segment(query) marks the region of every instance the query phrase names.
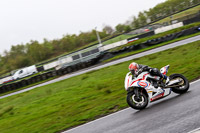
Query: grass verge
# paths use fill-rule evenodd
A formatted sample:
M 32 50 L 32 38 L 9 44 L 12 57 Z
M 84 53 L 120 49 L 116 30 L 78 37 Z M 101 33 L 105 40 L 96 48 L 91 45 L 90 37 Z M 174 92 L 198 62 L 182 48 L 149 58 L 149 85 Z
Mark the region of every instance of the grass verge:
M 103 41 L 103 45 L 111 44 L 116 42 L 124 40 L 129 38 L 132 37 L 139 35 L 139 34 L 130 35 L 126 34 L 122 34 L 122 35 L 116 37 L 108 40 L 104 42 Z
M 197 23 L 194 23 L 187 25 L 174 29 L 167 31 L 162 33 L 156 34 L 152 36 L 147 37 L 139 39 L 133 42 L 129 43 L 126 44 L 112 49 L 109 51 L 116 51 L 122 49 L 124 47 L 133 45 L 138 44 L 145 42 L 149 40 L 151 40 L 163 37 L 167 35 L 179 32 L 184 30 L 189 29 L 196 26 L 200 26 L 200 22 L 195 22 Z
M 173 16 L 173 20 L 175 20 L 187 17 L 188 15 L 192 15 L 196 13 L 197 14 L 198 13 L 200 9 L 200 5 L 197 6 L 189 9 L 176 14 L 172 15 Z M 166 22 L 171 23 L 171 18 L 169 17 L 171 16 L 167 17 L 152 24 L 158 23 L 162 23 Z
M 162 46 L 175 42 L 186 39 L 192 37 L 199 35 L 200 35 L 200 32 L 190 35 L 182 37 L 166 42 L 161 43 L 157 45 L 152 46 L 142 49 L 130 52 L 129 52 L 115 56 L 115 57 L 108 59 L 102 62 L 104 62 L 104 63 L 119 59 L 125 57 L 135 54 L 149 50 Z M 58 77 L 54 77 L 52 78 L 38 82 L 34 84 L 29 85 L 22 88 L 21 88 L 11 91 L 1 94 L 0 95 L 1 96 L 5 95 L 21 90 L 37 85 L 48 81 L 54 79 Z M 34 75 L 32 76 L 34 76 L 38 75 L 36 74 Z M 29 78 L 31 77 L 26 77 Z M 8 82 L 7 84 L 9 84 Z
M 45 132 L 51 133 L 59 131 L 79 125 L 116 111 L 127 107 L 126 100 L 125 102 L 126 92 L 124 89 L 124 76 L 128 71 L 127 66 L 133 61 L 128 61 L 116 65 L 107 67 L 99 70 L 93 71 L 65 80 L 37 88 L 36 89 L 0 100 L 0 133 L 7 133 L 14 132 L 21 133 L 28 132 L 47 133 Z M 200 40 L 189 44 L 146 56 L 133 60 L 136 62 L 159 68 L 167 64 L 171 65 L 169 72 L 169 74 L 176 73 L 180 73 L 185 75 L 190 81 L 200 76 Z
M 45 80 L 40 81 L 26 86 L 21 88 L 20 88 L 10 91 L 0 94 L 0 96 L 5 96 L 5 95 L 13 93 L 18 91 L 23 90 L 27 88 L 28 88 L 41 84 L 49 81 L 54 79 L 58 78 L 58 76 L 54 76 L 54 77 L 49 78 Z
M 112 58 L 108 59 L 102 62 L 104 62 L 104 63 L 119 59 L 125 57 L 135 54 L 149 50 L 162 46 L 175 42 L 186 39 L 192 37 L 199 35 L 200 35 L 200 33 L 195 33 L 197 34 L 194 34 L 182 37 L 166 42 L 164 42 L 160 44 L 153 46 L 152 46 L 142 49 L 130 52 L 118 55 Z M 24 87 L 14 90 L 1 94 L 0 95 L 1 96 L 3 96 L 11 93 L 16 92 L 20 90 L 22 90 L 36 85 L 52 80 L 58 78 L 58 76 L 50 78 L 49 79 L 38 82 Z M 34 76 L 36 76 L 35 74 Z M 29 76 L 28 78 L 30 78 Z
M 200 32 L 190 35 L 185 36 L 178 38 L 176 38 L 176 39 L 161 43 L 153 46 L 149 46 L 149 47 L 138 50 L 133 51 L 117 55 L 118 56 L 113 56 L 115 57 L 102 61 L 104 62 L 108 62 L 119 59 L 125 57 L 135 54 L 149 50 L 159 47 L 169 44 L 179 41 L 190 38 L 195 36 L 200 35 Z

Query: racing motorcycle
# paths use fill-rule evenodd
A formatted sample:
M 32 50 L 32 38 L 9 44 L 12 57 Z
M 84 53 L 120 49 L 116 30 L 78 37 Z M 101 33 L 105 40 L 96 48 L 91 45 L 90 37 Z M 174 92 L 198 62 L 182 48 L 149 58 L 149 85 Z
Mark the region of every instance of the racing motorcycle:
M 153 76 L 148 72 L 143 72 L 140 74 L 135 78 L 132 77 L 131 72 L 130 72 L 126 74 L 125 83 L 125 88 L 128 93 L 127 94 L 127 101 L 128 105 L 134 109 L 140 110 L 145 108 L 146 106 L 147 108 L 148 103 L 153 102 L 160 99 L 165 97 L 171 94 L 171 91 L 176 92 L 174 93 L 182 94 L 188 91 L 189 87 L 189 83 L 188 81 L 183 75 L 179 74 L 173 74 L 169 76 L 169 81 L 166 85 L 163 79 L 161 81 L 159 76 Z M 160 69 L 160 72 L 165 75 L 167 74 L 169 67 L 169 65 L 167 65 Z

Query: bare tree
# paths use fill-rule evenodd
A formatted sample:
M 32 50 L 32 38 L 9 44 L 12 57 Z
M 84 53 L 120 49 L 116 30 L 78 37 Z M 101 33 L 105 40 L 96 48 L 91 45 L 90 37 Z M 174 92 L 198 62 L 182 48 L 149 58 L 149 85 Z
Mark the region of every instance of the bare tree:
M 104 32 L 105 30 L 107 34 L 111 34 L 115 31 L 114 30 L 111 26 L 107 25 L 105 25 L 103 29 Z

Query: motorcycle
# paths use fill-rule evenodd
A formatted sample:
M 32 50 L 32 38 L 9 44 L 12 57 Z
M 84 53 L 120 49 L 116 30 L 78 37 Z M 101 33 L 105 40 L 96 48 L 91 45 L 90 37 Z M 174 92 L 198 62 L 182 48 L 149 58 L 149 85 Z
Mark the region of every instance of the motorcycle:
M 153 76 L 148 72 L 143 72 L 136 77 L 134 79 L 130 73 L 129 71 L 126 75 L 125 82 L 125 89 L 128 93 L 127 94 L 127 101 L 128 105 L 134 109 L 141 110 L 147 107 L 147 105 L 151 102 L 153 102 L 163 98 L 170 95 L 172 90 L 175 93 L 182 94 L 188 91 L 189 87 L 189 82 L 183 75 L 179 74 L 173 74 L 169 76 L 169 81 L 166 85 L 163 79 L 161 81 L 159 76 Z M 160 69 L 160 72 L 165 75 L 167 74 L 169 67 L 169 65 L 167 65 Z

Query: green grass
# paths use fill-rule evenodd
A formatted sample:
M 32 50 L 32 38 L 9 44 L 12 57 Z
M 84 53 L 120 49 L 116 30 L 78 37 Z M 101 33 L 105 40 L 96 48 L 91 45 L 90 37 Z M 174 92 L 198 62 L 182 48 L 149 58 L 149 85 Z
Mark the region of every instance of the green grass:
M 123 54 L 118 55 L 114 57 L 104 61 L 105 62 L 107 62 L 121 58 L 135 54 L 145 51 L 158 47 L 165 45 L 181 40 L 189 38 L 200 34 L 200 33 L 195 33 L 197 34 L 194 34 L 182 37 L 166 42 L 153 46 L 152 46 L 142 49 L 135 51 L 130 52 Z M 151 37 L 141 39 L 131 43 L 125 45 L 114 49 L 110 51 L 113 51 L 121 49 L 123 47 L 129 46 L 132 45 L 139 43 L 141 43 L 147 40 L 157 38 L 174 32 L 178 32 L 178 31 L 199 25 L 200 25 L 200 23 L 196 23 L 192 24 L 179 28 L 163 33 L 156 35 L 155 35 Z M 32 86 L 48 81 L 55 78 L 56 77 L 52 78 L 39 82 L 36 83 L 22 88 L 20 88 L 16 90 L 11 91 L 1 94 L 0 95 L 1 96 L 15 92 L 20 90 L 25 89 Z M 37 74 L 33 75 L 30 77 L 34 76 L 39 75 Z M 27 78 L 31 78 L 29 77 L 27 77 L 23 79 L 20 80 L 23 80 Z M 5 84 L 8 84 L 13 83 L 11 82 L 7 83 Z
M 13 83 L 20 82 L 20 81 L 29 79 L 38 75 L 41 75 L 48 72 L 52 71 L 52 69 L 51 69 L 49 70 L 48 70 L 36 73 L 32 75 L 30 75 L 26 77 L 15 80 L 13 80 L 13 81 L 1 84 L 0 83 L 0 87 L 4 85 L 8 85 Z
M 58 76 L 54 76 L 54 77 L 49 78 L 45 80 L 40 81 L 26 86 L 21 88 L 20 88 L 10 91 L 3 93 L 0 94 L 0 96 L 2 96 L 13 93 L 18 91 L 32 87 L 38 85 L 49 81 L 54 79 L 58 78 Z
M 124 77 L 128 70 L 128 66 L 132 61 L 129 61 L 115 65 L 107 67 L 99 70 L 93 71 L 65 80 L 51 84 L 23 93 L 6 98 L 0 100 L 0 133 L 9 133 L 13 132 L 22 133 L 26 132 L 49 133 L 55 132 L 79 125 L 105 115 L 127 107 L 127 104 L 125 100 L 126 92 L 124 89 Z M 171 66 L 168 74 L 177 73 L 184 74 L 190 81 L 200 76 L 200 41 L 192 43 L 161 52 L 135 59 L 133 61 L 155 67 L 160 68 L 168 64 L 172 65 Z
M 194 34 L 182 37 L 166 42 L 153 46 L 152 46 L 142 49 L 130 52 L 118 55 L 112 58 L 106 60 L 103 62 L 108 62 L 119 59 L 125 57 L 135 54 L 146 51 L 152 49 L 162 46 L 175 42 L 185 39 L 195 36 L 200 35 L 200 33 L 195 33 L 197 34 Z M 28 88 L 42 83 L 52 80 L 56 78 L 57 78 L 57 76 L 55 77 L 49 78 L 49 79 L 38 82 L 24 87 L 14 90 L 1 94 L 0 95 L 1 96 L 3 96 L 14 92 Z M 31 77 L 26 77 L 29 78 Z M 6 83 L 9 84 L 11 83 Z M 36 76 L 35 74 L 34 76 Z M 24 80 L 23 78 L 22 80 Z
M 199 12 L 200 10 L 200 5 L 197 6 L 189 9 L 173 15 L 172 21 L 173 20 L 175 20 L 183 18 L 189 15 L 191 15 Z M 128 39 L 128 38 L 136 36 L 137 35 L 127 35 L 123 34 L 121 35 L 116 37 L 102 43 L 105 45 L 113 43 L 124 40 L 124 39 Z M 161 24 L 165 22 L 166 22 L 170 23 L 171 19 L 170 17 L 167 17 L 163 19 L 153 23 L 153 24 L 157 23 L 161 23 Z
M 159 47 L 172 43 L 183 40 L 189 38 L 199 35 L 200 35 L 200 32 L 196 33 L 191 35 L 185 36 L 178 38 L 177 38 L 173 40 L 161 43 L 153 46 L 149 46 L 149 47 L 138 50 L 132 51 L 133 52 L 129 52 L 122 54 L 118 54 L 120 55 L 114 56 L 115 57 L 102 61 L 104 62 L 108 62 L 122 58 L 135 54 L 143 52 L 149 50 Z
M 137 36 L 139 34 L 135 35 L 136 34 L 132 35 L 123 34 L 121 35 L 106 41 L 101 44 L 105 45 L 110 44 L 120 41 L 127 39 L 131 37 Z
M 176 14 L 172 15 L 173 16 L 172 20 L 175 20 L 183 18 L 189 15 L 191 15 L 199 12 L 200 10 L 200 5 L 197 6 L 189 9 Z M 171 20 L 170 17 L 167 17 L 154 23 L 152 24 L 158 23 L 162 23 L 166 22 L 170 23 Z
M 200 9 L 200 5 L 195 7 L 194 7 L 185 11 L 178 13 L 174 15 L 173 16 L 173 20 L 181 18 L 187 16 L 187 15 L 197 13 Z M 66 55 L 73 52 L 84 48 L 94 44 L 99 42 L 97 41 L 93 41 L 95 42 L 92 42 L 81 47 L 75 50 L 68 52 L 62 54 L 56 57 L 53 57 L 44 61 L 42 61 L 36 64 L 37 66 L 41 66 L 42 65 L 38 65 L 52 60 L 55 60 L 53 59 L 58 58 Z M 116 37 L 108 40 L 102 43 L 103 44 L 105 45 L 113 43 L 119 41 L 130 38 L 131 37 L 137 36 L 135 35 L 127 35 L 123 34 L 121 35 Z M 170 17 L 167 17 L 154 23 L 152 24 L 159 23 L 170 22 Z M 101 40 L 105 40 L 105 39 L 110 37 L 111 36 L 107 37 L 106 37 Z M 0 75 L 3 76 L 8 74 L 10 73 L 5 73 L 7 74 Z
M 111 51 L 114 51 L 122 49 L 124 47 L 133 45 L 142 43 L 146 41 L 155 39 L 166 36 L 167 35 L 182 31 L 183 30 L 185 30 L 196 26 L 200 26 L 200 22 L 196 22 L 198 23 L 194 23 L 187 25 L 174 29 L 172 29 L 172 30 L 161 33 L 148 37 L 142 38 L 130 43 L 123 45 L 119 47 L 117 47 L 113 49 L 109 50 Z
M 15 92 L 25 89 L 31 87 L 35 86 L 39 84 L 41 84 L 54 79 L 58 78 L 60 76 L 54 76 L 50 78 L 49 78 L 45 80 L 44 80 L 31 84 L 24 87 L 20 88 L 10 91 L 3 93 L 0 94 L 0 96 L 2 96 Z M 9 82 L 4 84 L 0 84 L 0 86 L 7 85 L 14 83 L 19 82 L 23 80 L 26 80 L 30 78 L 38 75 L 43 74 L 52 70 L 48 70 L 46 71 L 40 72 L 33 75 L 31 75 L 27 77 L 25 77 L 21 79 L 14 81 Z
M 172 21 L 173 20 L 175 20 L 183 18 L 189 15 L 191 15 L 199 12 L 200 10 L 200 5 L 197 6 L 189 9 L 173 15 Z M 136 36 L 137 35 L 127 35 L 123 34 L 107 41 L 103 42 L 104 46 L 105 45 L 113 43 L 126 39 L 128 39 L 128 38 Z M 154 23 L 153 24 L 157 23 L 161 23 L 161 24 L 165 22 L 166 22 L 170 23 L 171 19 L 170 17 L 167 17 Z

